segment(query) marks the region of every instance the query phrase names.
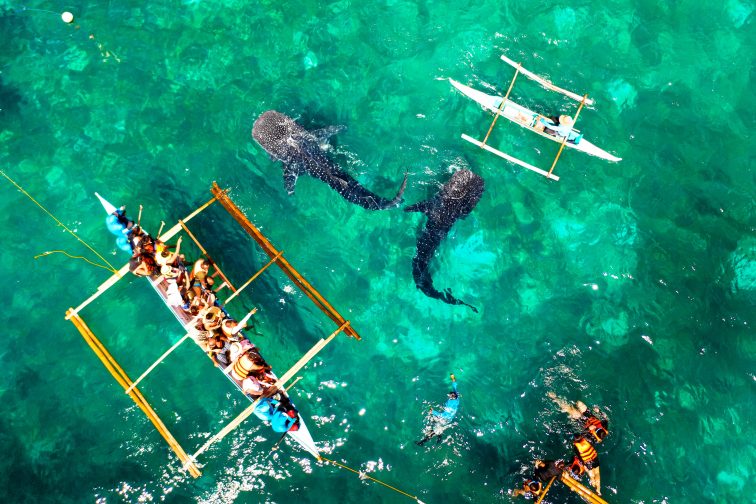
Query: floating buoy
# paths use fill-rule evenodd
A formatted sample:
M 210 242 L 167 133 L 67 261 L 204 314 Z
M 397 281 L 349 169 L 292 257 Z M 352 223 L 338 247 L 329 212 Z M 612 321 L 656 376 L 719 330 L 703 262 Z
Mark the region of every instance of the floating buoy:
M 61 18 L 65 23 L 69 24 L 73 22 L 74 21 L 74 17 L 72 13 L 67 11 L 61 14 Z

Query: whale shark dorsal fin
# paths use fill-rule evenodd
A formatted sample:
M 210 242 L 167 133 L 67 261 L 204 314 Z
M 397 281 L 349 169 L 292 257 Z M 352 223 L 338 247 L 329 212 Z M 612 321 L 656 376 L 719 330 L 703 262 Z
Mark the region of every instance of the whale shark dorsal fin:
M 294 193 L 296 183 L 299 173 L 299 166 L 295 164 L 291 164 L 284 166 L 283 170 L 283 174 L 284 186 L 286 190 L 290 195 Z
M 431 201 L 424 201 L 409 206 L 404 208 L 404 212 L 420 212 L 428 215 L 431 210 Z
M 322 144 L 327 143 L 330 138 L 331 137 L 345 130 L 347 126 L 339 125 L 336 125 L 314 130 L 310 132 L 318 142 Z

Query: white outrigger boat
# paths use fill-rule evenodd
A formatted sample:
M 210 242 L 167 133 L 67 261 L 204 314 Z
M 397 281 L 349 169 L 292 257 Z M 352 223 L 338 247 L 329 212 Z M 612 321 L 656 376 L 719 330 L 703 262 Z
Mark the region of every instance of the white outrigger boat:
M 475 139 L 463 133 L 462 138 L 469 142 L 512 162 L 554 180 L 560 179 L 552 173 L 564 147 L 566 146 L 609 161 L 617 162 L 622 159 L 601 149 L 583 138 L 579 131 L 573 128 L 567 136 L 560 136 L 556 134 L 550 134 L 543 126 L 543 122 L 553 124 L 552 120 L 542 115 L 516 103 L 509 99 L 515 80 L 520 73 L 537 82 L 546 88 L 563 94 L 581 103 L 572 121 L 573 126 L 584 105 L 591 105 L 594 101 L 589 99 L 587 95 L 581 96 L 558 87 L 545 79 L 525 70 L 521 65 L 503 55 L 501 59 L 516 68 L 515 73 L 508 90 L 504 97 L 490 95 L 474 89 L 450 78 L 450 83 L 463 94 L 495 114 L 493 121 L 483 141 Z M 541 169 L 496 149 L 487 144 L 488 139 L 499 116 L 503 116 L 514 123 L 539 135 L 562 144 L 551 167 L 548 171 Z
M 283 437 L 289 437 L 319 461 L 327 461 L 320 453 L 302 417 L 288 399 L 284 385 L 337 335 L 342 332 L 357 339 L 362 339 L 346 320 L 282 257 L 283 252 L 276 250 L 263 234 L 249 221 L 223 190 L 214 183 L 212 188 L 213 198 L 163 234 L 158 233 L 156 239 L 164 243 L 183 231 L 191 239 L 206 258 L 210 259 L 206 250 L 185 224 L 217 200 L 229 212 L 270 258 L 269 262 L 259 270 L 239 288 L 235 288 L 217 264 L 211 260 L 215 273 L 209 276 L 220 276 L 224 282 L 214 292 L 227 288 L 232 291 L 223 304 L 216 300 L 214 306 L 227 315 L 224 305 L 228 303 L 270 266 L 275 263 L 303 293 L 337 324 L 338 329 L 325 339 L 321 339 L 280 378 L 270 373 L 276 379 L 274 386 L 286 399 L 279 397 L 281 402 L 290 405 L 287 419 L 283 420 Z M 171 298 L 173 289 L 171 281 L 161 273 L 147 276 L 148 281 L 188 333 L 169 349 L 136 380 L 132 381 L 79 315 L 82 310 L 130 271 L 128 263 L 101 285 L 93 295 L 76 308 L 67 310 L 66 319 L 71 320 L 87 342 L 106 367 L 152 422 L 177 455 L 186 470 L 195 478 L 201 475 L 195 459 L 211 445 L 238 427 L 243 420 L 253 414 L 273 424 L 274 420 L 262 412 L 276 412 L 274 407 L 269 408 L 272 399 L 261 396 L 255 399 L 245 394 L 253 403 L 217 434 L 213 436 L 193 455 L 188 455 L 171 434 L 139 390 L 137 386 L 148 374 L 186 339 L 194 339 L 190 326 L 199 320 Z M 108 228 L 115 234 L 126 227 L 124 215 L 98 194 L 108 216 Z M 224 366 L 219 366 L 224 375 L 242 392 L 241 381 L 232 376 L 232 362 Z M 246 321 L 257 309 L 253 309 L 241 322 Z M 124 245 L 119 237 L 119 246 L 125 250 Z

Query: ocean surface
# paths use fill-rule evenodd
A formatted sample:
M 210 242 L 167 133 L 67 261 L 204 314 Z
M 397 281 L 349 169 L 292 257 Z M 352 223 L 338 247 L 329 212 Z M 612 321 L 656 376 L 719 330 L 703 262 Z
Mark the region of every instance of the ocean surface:
M 324 455 L 431 503 L 511 502 L 506 490 L 519 486 L 535 458 L 571 458 L 570 437 L 577 427 L 546 397 L 548 392 L 599 407 L 610 419 L 611 434 L 599 448 L 603 496 L 611 503 L 753 503 L 756 364 L 756 222 L 754 147 L 754 4 L 753 0 L 693 1 L 348 1 L 14 2 L 0 1 L 0 168 L 117 268 L 129 259 L 106 230 L 95 190 L 136 217 L 141 204 L 144 228 L 169 227 L 210 198 L 210 183 L 217 181 L 298 270 L 351 322 L 363 341 L 339 336 L 312 361 L 290 392 Z M 199 459 L 204 476 L 192 480 L 146 418 L 111 377 L 64 316 L 110 276 L 106 270 L 55 251 L 97 259 L 4 178 L 0 178 L 0 211 L 3 343 L 0 347 L 0 493 L 2 502 L 402 503 L 414 500 L 315 459 L 289 441 L 271 453 L 278 436 L 253 417 Z M 476 306 L 480 313 L 428 298 L 414 287 L 411 263 L 425 216 L 396 209 L 372 212 L 349 203 L 324 183 L 302 175 L 291 197 L 284 191 L 281 168 L 249 136 L 254 119 L 269 108 L 288 114 L 309 130 L 342 124 L 348 129 L 333 138 L 329 156 L 370 190 L 391 199 L 408 171 L 404 206 L 431 198 L 454 171 L 466 167 L 485 179 L 485 193 L 470 216 L 456 223 L 431 264 L 435 285 Z M 504 95 L 515 70 L 500 60 L 502 53 L 561 86 L 596 100 L 580 112 L 577 126 L 591 142 L 624 159 L 614 164 L 570 149 L 561 154 L 555 183 L 462 141 L 460 134 L 483 138 L 493 117 L 449 86 L 447 78 Z M 188 342 L 166 359 L 139 387 L 186 450 L 193 452 L 249 404 L 196 347 Z M 82 312 L 82 317 L 134 379 L 184 333 L 144 280 L 128 276 Z M 228 307 L 238 317 L 255 306 L 256 343 L 280 375 L 335 326 L 274 267 Z M 218 204 L 188 225 L 238 285 L 268 260 Z M 488 142 L 495 147 L 548 170 L 559 146 L 501 119 Z M 462 405 L 442 444 L 417 445 L 429 409 L 445 402 L 450 372 L 457 376 Z M 510 98 L 545 114 L 575 113 L 577 103 L 519 76 Z M 545 502 L 582 502 L 557 482 Z M 197 252 L 186 238 L 181 249 L 194 258 Z M 65 9 L 76 17 L 70 25 L 60 19 Z

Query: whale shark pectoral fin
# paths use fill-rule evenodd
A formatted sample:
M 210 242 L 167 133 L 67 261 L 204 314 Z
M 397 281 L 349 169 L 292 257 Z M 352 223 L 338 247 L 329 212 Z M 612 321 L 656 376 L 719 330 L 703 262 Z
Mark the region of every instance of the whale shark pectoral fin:
M 298 165 L 287 165 L 284 167 L 283 174 L 284 186 L 289 195 L 293 194 L 299 173 Z
M 311 131 L 311 133 L 314 137 L 320 144 L 325 143 L 329 140 L 329 138 L 345 130 L 347 126 L 341 125 L 336 126 L 331 126 Z
M 409 206 L 404 208 L 404 212 L 420 212 L 428 215 L 431 210 L 431 201 L 424 201 Z

